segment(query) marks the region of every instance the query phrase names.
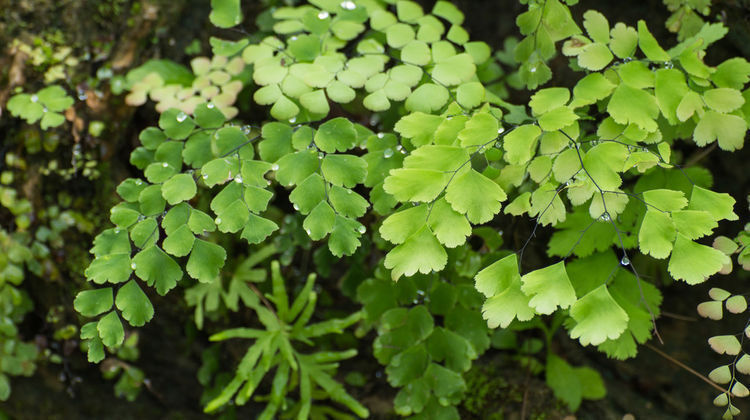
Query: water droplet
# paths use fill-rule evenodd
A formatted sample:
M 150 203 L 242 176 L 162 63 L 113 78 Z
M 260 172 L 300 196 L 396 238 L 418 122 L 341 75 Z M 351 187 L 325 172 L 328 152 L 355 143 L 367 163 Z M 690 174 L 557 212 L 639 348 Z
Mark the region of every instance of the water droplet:
M 505 130 L 503 127 L 499 127 L 501 128 L 498 128 L 497 132 L 498 134 L 502 134 Z
M 402 144 L 401 146 L 400 144 L 396 146 L 396 150 L 401 151 L 403 149 Z
M 136 180 L 135 183 L 137 185 L 142 185 L 143 182 L 140 180 Z
M 325 19 L 329 17 L 329 13 L 326 11 L 320 11 L 317 16 L 320 20 Z
M 135 270 L 137 266 L 136 267 L 136 263 L 132 262 L 134 263 L 131 263 L 131 269 L 134 270 Z
M 419 289 L 418 289 L 416 293 L 420 296 L 424 296 L 425 294 L 425 292 L 423 290 Z
M 318 157 L 321 161 L 324 157 L 324 154 L 321 152 L 318 153 Z
M 377 137 L 381 139 L 384 138 L 384 133 L 381 132 L 377 134 Z
M 222 220 L 220 217 L 217 217 L 215 220 L 215 223 L 218 224 L 216 225 L 221 224 Z
M 209 175 L 208 177 L 208 174 L 203 174 L 202 177 L 204 180 L 208 179 Z
M 245 125 L 241 127 L 241 129 L 245 135 L 246 135 L 250 134 L 252 127 L 248 125 Z
M 670 61 L 665 61 L 664 63 L 664 67 L 668 69 L 672 69 L 674 66 L 672 62 Z
M 393 156 L 393 150 L 389 148 L 388 148 L 384 150 L 383 154 L 384 158 L 389 158 Z
M 241 176 L 238 175 L 234 177 L 234 181 L 237 183 L 243 183 L 243 180 Z
M 293 124 L 294 123 L 296 122 L 296 117 L 293 117 L 289 119 L 289 123 Z
M 347 194 L 352 194 L 352 190 L 348 189 L 346 190 L 347 192 Z
M 294 204 L 293 205 L 294 210 L 298 211 L 299 209 L 299 207 L 296 203 Z
M 601 220 L 606 221 L 610 221 L 611 219 L 609 213 L 605 212 L 600 217 Z
M 212 109 L 216 106 L 212 103 L 208 103 L 207 106 L 208 109 Z
M 82 101 L 87 99 L 87 95 L 85 91 L 81 90 L 79 90 L 78 95 L 78 99 Z
M 352 1 L 351 0 L 347 0 L 340 3 L 340 6 L 344 9 L 349 10 L 353 10 L 356 8 L 356 4 Z
M 416 299 L 415 299 L 411 302 L 415 305 L 419 304 L 419 301 Z
M 271 170 L 274 171 L 275 171 L 279 170 L 279 166 L 278 164 L 274 164 L 271 166 Z
M 168 163 L 164 162 L 162 165 L 162 167 L 166 168 L 170 165 Z
M 308 227 L 308 229 L 305 229 L 305 232 L 309 235 L 311 235 L 311 231 Z
M 182 122 L 186 120 L 187 116 L 187 114 L 181 111 L 177 114 L 176 119 L 178 122 Z
M 626 256 L 624 256 L 621 260 L 621 265 L 626 266 L 630 264 L 630 261 L 628 257 Z
M 118 228 L 113 231 L 117 234 L 119 234 L 121 230 Z
M 36 94 L 32 94 L 30 98 L 31 102 L 35 103 L 38 102 L 38 96 Z
M 535 73 L 537 70 L 537 68 L 535 67 L 531 67 L 533 68 L 530 68 L 529 72 L 531 73 Z
M 364 226 L 360 226 L 358 229 L 358 231 L 360 234 L 364 234 L 366 232 L 366 228 Z

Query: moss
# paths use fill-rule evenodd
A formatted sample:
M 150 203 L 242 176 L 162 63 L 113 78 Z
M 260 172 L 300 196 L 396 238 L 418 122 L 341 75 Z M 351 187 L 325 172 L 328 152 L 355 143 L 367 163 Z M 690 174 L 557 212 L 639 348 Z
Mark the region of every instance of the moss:
M 557 400 L 541 378 L 527 375 L 527 371 L 516 362 L 504 356 L 476 363 L 464 376 L 467 386 L 465 398 L 460 407 L 462 414 L 461 418 L 474 419 L 501 420 L 507 418 L 515 418 L 522 410 L 526 399 L 526 419 L 539 420 L 562 418 L 568 413 L 564 406 Z

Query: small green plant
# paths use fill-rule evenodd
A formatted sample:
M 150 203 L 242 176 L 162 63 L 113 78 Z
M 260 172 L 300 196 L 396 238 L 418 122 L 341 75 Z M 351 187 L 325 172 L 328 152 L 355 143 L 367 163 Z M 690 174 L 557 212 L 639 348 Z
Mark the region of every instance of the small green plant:
M 21 238 L 11 236 L 4 229 L 0 229 L 0 274 L 0 402 L 8 399 L 11 393 L 11 385 L 8 375 L 22 375 L 29 376 L 34 373 L 38 350 L 34 344 L 25 342 L 19 337 L 17 326 L 23 319 L 24 315 L 32 309 L 32 303 L 25 292 L 19 288 L 24 279 L 25 265 L 29 264 L 33 257 L 31 250 L 24 245 Z
M 279 411 L 288 412 L 297 419 L 305 419 L 310 416 L 313 400 L 329 399 L 345 406 L 362 418 L 368 417 L 369 411 L 348 394 L 343 387 L 333 377 L 339 361 L 356 356 L 357 351 L 353 349 L 344 351 L 320 351 L 312 353 L 303 353 L 298 349 L 302 345 L 311 345 L 316 338 L 329 334 L 341 334 L 345 328 L 359 321 L 361 314 L 356 312 L 344 319 L 329 319 L 318 323 L 308 324 L 315 311 L 317 296 L 313 289 L 315 278 L 314 274 L 309 275 L 304 286 L 296 298 L 290 302 L 278 262 L 274 261 L 271 265 L 272 293 L 263 299 L 263 304 L 256 302 L 252 307 L 264 329 L 238 328 L 223 331 L 211 336 L 212 342 L 237 338 L 254 339 L 253 343 L 242 358 L 234 377 L 218 395 L 205 406 L 206 412 L 213 412 L 227 403 L 233 396 L 236 405 L 243 405 L 253 396 L 264 377 L 275 367 L 275 372 L 265 408 L 258 419 L 274 419 Z M 295 403 L 287 402 L 287 394 L 296 389 L 299 393 L 299 401 Z
M 715 368 L 708 375 L 708 379 L 727 388 L 713 400 L 714 405 L 721 407 L 727 406 L 723 418 L 730 419 L 739 414 L 739 409 L 732 404 L 732 397 L 743 398 L 750 395 L 746 385 L 738 379 L 737 372 L 744 374 L 750 374 L 750 356 L 742 349 L 746 338 L 750 338 L 750 329 L 746 323 L 744 330 L 738 334 L 720 335 L 714 336 L 708 339 L 708 344 L 716 353 L 734 356 L 730 363 Z M 725 317 L 724 309 L 731 314 L 741 314 L 746 312 L 748 305 L 746 297 L 741 294 L 734 294 L 724 289 L 713 287 L 709 291 L 710 300 L 700 303 L 697 307 L 697 311 L 702 317 L 717 321 Z M 719 236 L 714 239 L 713 247 L 730 257 L 737 253 L 737 261 L 740 267 L 747 272 L 750 267 L 750 252 L 747 247 L 750 243 L 750 224 L 747 224 L 734 240 L 724 236 Z M 728 260 L 722 268 L 721 274 L 730 274 L 733 270 L 732 260 Z
M 40 125 L 43 130 L 63 124 L 66 118 L 61 113 L 73 104 L 73 99 L 69 96 L 63 88 L 57 85 L 53 85 L 44 88 L 33 94 L 21 93 L 15 95 L 8 101 L 7 106 L 12 115 L 18 117 L 22 118 L 31 124 L 41 120 Z

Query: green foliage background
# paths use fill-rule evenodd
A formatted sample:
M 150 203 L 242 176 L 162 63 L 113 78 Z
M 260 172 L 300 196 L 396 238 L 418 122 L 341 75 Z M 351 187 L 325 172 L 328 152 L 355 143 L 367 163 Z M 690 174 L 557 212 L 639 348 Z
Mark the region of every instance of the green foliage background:
M 33 304 L 23 287 L 26 273 L 43 278 L 51 272 L 43 267 L 63 235 L 94 236 L 90 264 L 84 254 L 71 270 L 90 281 L 69 301 L 84 321 L 78 324 L 64 307 L 47 315 L 55 340 L 73 343 L 78 332 L 89 362 L 101 364 L 105 378 L 117 377 L 116 393 L 132 400 L 150 383 L 138 365 L 138 328 L 158 318 L 161 305 L 180 305 L 194 343 L 206 331 L 211 342 L 240 338 L 251 341 L 205 346 L 199 376 L 204 411 L 230 417 L 246 403 L 261 418 L 343 418 L 371 415 L 355 388 L 369 379 L 346 359 L 381 364 L 387 384 L 394 388 L 393 413 L 416 418 L 458 418 L 468 390 L 465 378 L 477 359 L 489 352 L 508 351 L 528 374 L 540 375 L 567 411 L 607 394 L 598 370 L 571 364 L 555 347 L 567 337 L 615 359 L 631 359 L 658 330 L 663 287 L 676 280 L 693 286 L 732 269 L 732 253 L 746 266 L 747 235 L 706 242 L 722 222 L 737 222 L 736 199 L 714 186 L 712 174 L 687 157 L 695 147 L 741 150 L 747 130 L 750 64 L 740 56 L 706 63 L 706 50 L 728 33 L 725 25 L 711 21 L 709 4 L 670 1 L 667 28 L 679 35 L 672 48 L 653 36 L 643 19 L 629 27 L 590 9 L 575 20 L 570 10 L 577 1 L 524 1 L 516 22 L 520 39 L 507 38 L 504 50 L 493 52 L 486 43 L 472 40 L 463 25 L 466 16 L 452 3 L 438 0 L 430 10 L 407 0 L 312 1 L 269 8 L 257 17 L 255 33 L 239 29 L 245 17 L 239 0 L 212 0 L 208 18 L 217 28 L 236 28 L 209 39 L 210 55 L 191 59 L 189 68 L 170 60 L 151 60 L 126 72 L 100 67 L 95 78 L 62 87 L 69 51 L 55 53 L 54 41 L 15 42 L 16 51 L 37 58 L 47 86 L 36 89 L 19 85 L 6 103 L 8 113 L 43 131 L 5 154 L 2 203 L 10 223 L 2 232 L 3 357 L 0 398 L 11 398 L 11 375 L 32 375 L 36 361 L 66 364 L 66 359 L 26 340 L 18 329 Z M 109 211 L 110 226 L 101 220 L 100 211 L 59 192 L 59 204 L 37 213 L 29 199 L 19 198 L 28 154 L 57 152 L 56 130 L 71 128 L 72 138 L 62 140 L 71 165 L 41 157 L 44 176 L 56 180 L 98 179 L 102 151 L 93 149 L 107 124 L 79 117 L 73 96 L 93 110 L 102 94 L 95 86 L 103 86 L 131 107 L 153 102 L 159 122 L 140 131 L 128 154 L 133 176 L 99 188 L 116 192 L 120 199 Z M 708 339 L 714 351 L 737 356 L 708 375 L 722 392 L 714 401 L 729 418 L 740 413 L 733 399 L 750 395 L 736 372 L 750 371 L 738 336 L 720 335 Z M 700 315 L 720 320 L 724 304 L 732 314 L 746 311 L 745 298 L 712 288 L 711 299 L 697 308 Z M 566 61 L 572 78 L 562 85 L 553 76 L 553 60 Z M 525 237 L 508 240 L 507 225 L 527 223 Z M 315 285 L 317 275 L 327 280 L 323 289 Z

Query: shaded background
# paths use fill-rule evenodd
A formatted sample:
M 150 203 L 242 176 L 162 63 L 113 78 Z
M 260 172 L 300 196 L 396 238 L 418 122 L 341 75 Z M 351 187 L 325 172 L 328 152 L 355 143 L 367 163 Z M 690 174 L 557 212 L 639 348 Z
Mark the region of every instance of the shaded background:
M 104 67 L 119 75 L 151 58 L 168 58 L 186 65 L 190 57 L 186 49 L 209 55 L 208 38 L 211 34 L 234 39 L 243 34 L 217 30 L 208 24 L 209 1 L 137 0 L 0 0 L 0 104 L 4 104 L 18 85 L 33 90 L 44 85 L 39 70 L 25 62 L 25 57 L 10 47 L 14 38 L 26 40 L 56 34 L 83 59 L 66 81 L 83 94 L 74 107 L 81 126 L 48 134 L 5 113 L 0 115 L 0 155 L 12 151 L 23 154 L 23 145 L 35 136 L 57 135 L 61 146 L 54 152 L 62 163 L 73 159 L 72 144 L 95 154 L 101 176 L 94 181 L 78 175 L 68 180 L 40 175 L 49 154 L 29 155 L 23 192 L 36 207 L 49 206 L 63 190 L 73 198 L 69 207 L 88 217 L 94 227 L 90 232 L 78 231 L 66 232 L 65 245 L 52 257 L 53 274 L 43 278 L 27 275 L 24 285 L 36 306 L 20 326 L 23 338 L 36 343 L 42 351 L 59 356 L 61 363 L 39 363 L 34 377 L 13 377 L 11 401 L 0 403 L 0 415 L 18 419 L 118 419 L 145 418 L 192 419 L 203 418 L 200 402 L 202 388 L 196 377 L 207 341 L 191 324 L 192 309 L 186 307 L 179 291 L 162 298 L 151 294 L 158 315 L 140 331 L 140 356 L 136 363 L 149 380 L 133 404 L 114 396 L 113 382 L 103 379 L 99 366 L 88 364 L 75 339 L 57 340 L 52 336 L 59 324 L 79 324 L 71 303 L 84 281 L 81 274 L 93 234 L 106 226 L 110 206 L 115 203 L 114 188 L 120 180 L 138 173 L 128 162 L 129 153 L 137 144 L 137 133 L 156 122 L 157 115 L 150 104 L 136 109 L 125 105 L 106 82 L 97 83 L 97 72 Z M 608 395 L 603 401 L 585 402 L 575 416 L 581 419 L 619 419 L 629 412 L 642 419 L 718 419 L 723 411 L 710 405 L 716 392 L 702 381 L 644 346 L 636 359 L 620 362 L 579 346 L 560 333 L 554 350 L 575 365 L 588 365 L 598 370 L 607 382 Z M 490 350 L 467 375 L 471 397 L 461 411 L 464 418 L 508 418 L 561 418 L 569 414 L 540 379 L 519 367 L 509 354 Z M 727 361 L 712 352 L 705 341 L 712 335 L 740 332 L 747 321 L 738 315 L 719 322 L 698 319 L 695 309 L 714 285 L 741 293 L 746 277 L 736 273 L 692 288 L 681 283 L 664 286 L 663 314 L 657 324 L 665 343 L 652 340 L 652 345 L 704 374 Z M 525 8 L 514 0 L 453 0 L 466 15 L 465 25 L 474 40 L 482 40 L 500 50 L 506 37 L 517 35 L 514 19 Z M 686 160 L 697 161 L 712 171 L 717 189 L 734 195 L 741 220 L 748 220 L 748 148 L 733 154 L 710 148 L 704 151 L 681 145 Z M 633 26 L 641 18 L 663 45 L 672 46 L 677 40 L 663 25 L 670 13 L 660 0 L 603 2 L 587 0 L 571 8 L 577 23 L 585 9 L 596 8 L 612 22 L 621 21 Z M 713 3 L 712 16 L 721 18 L 731 30 L 726 38 L 710 48 L 706 61 L 710 65 L 732 56 L 750 57 L 750 1 L 721 0 Z M 351 390 L 378 417 L 388 417 L 393 392 L 383 378 L 372 374 L 366 387 Z M 567 59 L 559 56 L 551 62 L 554 78 L 549 85 L 572 86 L 578 77 L 567 70 Z M 244 1 L 247 31 L 252 32 L 254 18 L 268 1 Z M 502 218 L 499 227 L 512 234 L 527 235 L 531 227 Z M 375 374 L 382 367 L 360 355 L 356 369 Z M 87 124 L 94 119 L 104 122 L 104 133 L 96 138 L 86 131 Z M 543 259 L 546 240 L 542 235 L 528 251 Z M 511 91 L 511 102 L 524 104 L 529 94 L 524 91 Z M 722 225 L 717 232 L 733 237 L 741 225 Z M 10 216 L 0 211 L 0 225 L 10 228 Z M 60 306 L 60 319 L 50 321 L 49 310 Z M 254 416 L 251 407 L 238 412 L 240 419 Z M 435 1 L 420 1 L 428 11 Z M 360 351 L 367 355 L 369 343 L 362 343 Z M 750 406 L 737 402 L 746 415 Z

